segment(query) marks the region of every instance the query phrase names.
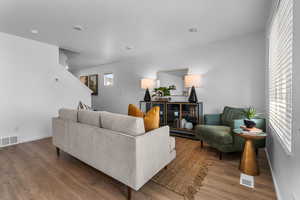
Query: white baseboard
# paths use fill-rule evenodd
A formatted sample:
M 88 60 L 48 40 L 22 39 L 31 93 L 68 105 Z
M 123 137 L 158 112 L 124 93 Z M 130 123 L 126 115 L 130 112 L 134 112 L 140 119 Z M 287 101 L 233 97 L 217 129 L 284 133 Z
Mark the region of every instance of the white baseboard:
M 31 142 L 39 140 L 49 138 L 53 136 L 36 136 L 38 137 L 33 137 L 29 139 L 19 141 L 19 143 L 18 144 Z
M 266 148 L 264 149 L 267 157 L 268 163 L 270 168 L 273 181 L 274 187 L 275 185 L 275 189 L 276 195 L 278 200 L 283 200 L 280 194 L 279 186 L 278 186 L 275 176 L 271 163 L 267 149 Z

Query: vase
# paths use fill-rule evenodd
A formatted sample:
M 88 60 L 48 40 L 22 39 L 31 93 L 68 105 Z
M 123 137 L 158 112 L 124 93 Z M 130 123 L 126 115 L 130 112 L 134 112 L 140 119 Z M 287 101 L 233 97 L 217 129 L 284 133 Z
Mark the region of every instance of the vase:
M 186 122 L 185 124 L 185 128 L 190 130 L 193 129 L 193 124 L 190 122 Z
M 190 96 L 188 100 L 190 103 L 197 103 L 198 101 L 195 88 L 194 85 L 191 90 Z
M 185 128 L 185 123 L 187 122 L 186 119 L 183 118 L 181 121 L 181 128 Z

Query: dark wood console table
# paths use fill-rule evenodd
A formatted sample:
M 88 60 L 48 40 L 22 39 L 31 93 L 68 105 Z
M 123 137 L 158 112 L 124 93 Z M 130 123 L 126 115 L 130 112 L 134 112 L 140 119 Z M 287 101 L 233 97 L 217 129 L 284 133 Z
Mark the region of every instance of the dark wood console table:
M 155 101 L 146 102 L 144 101 L 140 101 L 140 108 L 143 112 L 147 112 L 149 110 L 154 106 L 160 106 L 160 126 L 169 125 L 170 129 L 170 134 L 176 136 L 186 137 L 190 138 L 195 139 L 195 129 L 194 129 L 196 125 L 202 123 L 203 113 L 203 103 L 201 102 L 196 103 L 182 102 Z

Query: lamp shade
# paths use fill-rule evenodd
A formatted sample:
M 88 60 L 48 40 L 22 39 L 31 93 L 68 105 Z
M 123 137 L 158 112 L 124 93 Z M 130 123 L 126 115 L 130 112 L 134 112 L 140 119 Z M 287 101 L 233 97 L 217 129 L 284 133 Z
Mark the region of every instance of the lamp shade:
M 184 78 L 184 87 L 186 88 L 190 88 L 194 86 L 196 88 L 202 87 L 201 86 L 201 76 L 199 75 L 192 74 L 190 75 L 185 75 Z
M 146 79 L 141 79 L 141 88 L 144 89 L 151 89 L 155 87 L 155 80 L 154 79 L 144 78 Z

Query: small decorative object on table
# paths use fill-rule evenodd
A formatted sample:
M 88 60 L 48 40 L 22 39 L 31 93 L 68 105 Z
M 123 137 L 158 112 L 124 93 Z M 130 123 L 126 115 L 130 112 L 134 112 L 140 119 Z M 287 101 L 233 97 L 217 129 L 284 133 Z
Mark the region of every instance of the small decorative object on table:
M 255 108 L 250 106 L 249 108 L 245 110 L 245 116 L 248 118 L 244 120 L 244 124 L 245 124 L 247 128 L 252 128 L 256 126 L 256 124 L 252 119 L 256 117 L 257 115 L 256 110 Z
M 189 122 L 186 122 L 184 126 L 184 128 L 191 130 L 193 129 L 193 123 Z
M 241 127 L 242 131 L 241 133 L 246 134 L 255 135 L 263 132 L 263 130 L 255 127 L 251 128 L 247 128 L 246 126 L 241 126 L 240 129 Z
M 186 119 L 182 118 L 181 123 L 181 127 L 184 128 L 186 123 L 187 123 Z

